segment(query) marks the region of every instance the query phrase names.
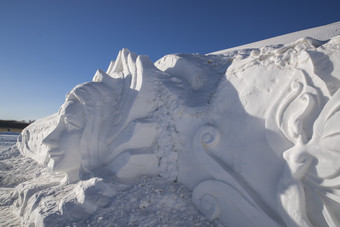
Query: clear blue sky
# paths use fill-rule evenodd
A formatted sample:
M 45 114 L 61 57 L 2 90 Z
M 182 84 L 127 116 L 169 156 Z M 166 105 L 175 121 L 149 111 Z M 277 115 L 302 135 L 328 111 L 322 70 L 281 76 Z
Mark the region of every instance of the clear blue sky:
M 30 0 L 0 0 L 0 119 L 33 120 L 55 113 L 64 101 L 65 94 L 79 83 L 90 81 L 98 68 L 106 70 L 110 61 L 115 59 L 120 49 L 127 48 L 138 54 L 148 55 L 154 61 L 169 53 L 207 53 L 240 45 L 288 33 L 340 21 L 340 0 L 317 0 L 256 1 L 198 0 L 133 0 L 108 1 L 100 0 L 46 0 L 42 1 Z

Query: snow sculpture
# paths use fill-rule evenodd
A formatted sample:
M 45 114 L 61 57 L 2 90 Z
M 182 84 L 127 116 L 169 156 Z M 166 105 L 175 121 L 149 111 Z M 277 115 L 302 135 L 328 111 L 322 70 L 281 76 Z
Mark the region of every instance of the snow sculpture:
M 248 56 L 236 59 L 226 72 L 227 81 L 221 81 L 217 94 L 207 115 L 210 122 L 198 129 L 193 141 L 193 145 L 198 162 L 211 175 L 201 177 L 193 192 L 193 201 L 204 214 L 212 219 L 219 218 L 226 224 L 246 226 L 339 226 L 339 220 L 339 157 L 337 150 L 339 143 L 337 139 L 339 127 L 338 120 L 339 85 L 335 90 L 335 85 L 340 78 L 339 69 L 334 62 L 338 61 L 340 55 L 339 46 L 339 37 L 335 37 L 327 45 L 307 38 L 280 48 L 265 47 L 260 50 L 255 50 Z M 221 112 L 231 120 L 226 123 L 218 117 Z M 324 65 L 332 67 L 321 70 L 322 64 L 313 64 L 322 59 Z M 214 106 L 214 103 L 226 104 L 226 108 Z M 233 92 L 228 83 L 232 84 L 237 93 Z M 267 140 L 269 147 L 262 143 L 263 139 Z M 238 141 L 239 135 L 247 140 Z M 234 126 L 235 120 L 241 129 Z M 324 57 L 324 51 L 330 58 Z M 265 129 L 261 126 L 265 120 Z M 278 159 L 271 154 L 277 154 Z M 273 203 L 277 197 L 277 204 Z M 263 165 L 262 169 L 257 165 Z
M 110 65 L 108 74 L 99 70 L 94 77 L 93 82 L 85 83 L 75 87 L 66 97 L 66 101 L 59 110 L 57 124 L 53 131 L 42 142 L 50 147 L 48 153 L 51 159 L 49 163 L 53 170 L 65 172 L 67 176 L 66 181 L 75 182 L 79 180 L 79 175 L 86 173 L 93 173 L 101 166 L 101 172 L 110 172 L 122 179 L 133 179 L 138 176 L 154 174 L 158 166 L 159 160 L 153 153 L 152 149 L 157 133 L 157 129 L 153 122 L 148 122 L 147 116 L 157 107 L 152 103 L 154 96 L 154 90 L 157 86 L 153 83 L 152 72 L 144 73 L 145 67 L 149 64 L 148 59 L 142 56 L 138 57 L 127 50 L 123 50 L 119 54 L 117 62 Z M 142 78 L 146 73 L 148 78 Z M 135 147 L 140 149 L 136 152 Z
M 228 53 L 224 55 L 175 54 L 165 56 L 154 64 L 146 57 L 136 55 L 125 49 L 120 52 L 116 62 L 111 63 L 106 73 L 99 70 L 91 82 L 77 86 L 66 96 L 66 100 L 53 122 L 53 127 L 40 127 L 41 122 L 37 122 L 23 133 L 18 145 L 22 153 L 50 166 L 57 171 L 66 172 L 66 182 L 73 182 L 94 177 L 106 177 L 114 175 L 116 180 L 127 181 L 133 180 L 142 175 L 159 175 L 169 180 L 178 181 L 193 191 L 192 200 L 202 213 L 211 219 L 220 219 L 225 225 L 246 226 L 340 226 L 339 174 L 340 158 L 338 154 L 340 82 L 340 37 L 335 37 L 329 43 L 306 38 L 287 45 Z M 44 140 L 31 136 L 38 127 L 43 129 Z M 31 148 L 42 142 L 50 148 L 32 152 Z M 93 214 L 95 207 L 88 212 Z
M 85 169 L 91 168 L 94 164 L 90 162 L 99 158 L 90 156 L 98 156 L 100 152 L 101 140 L 101 129 L 103 122 L 108 120 L 106 115 L 108 112 L 107 108 L 113 109 L 116 102 L 116 97 L 115 90 L 102 83 L 87 83 L 76 87 L 66 96 L 66 100 L 59 110 L 57 117 L 57 124 L 53 131 L 42 141 L 50 147 L 48 153 L 51 159 L 49 164 L 53 170 L 66 172 L 67 176 L 67 181 L 74 182 L 79 181 L 79 172 L 81 167 Z

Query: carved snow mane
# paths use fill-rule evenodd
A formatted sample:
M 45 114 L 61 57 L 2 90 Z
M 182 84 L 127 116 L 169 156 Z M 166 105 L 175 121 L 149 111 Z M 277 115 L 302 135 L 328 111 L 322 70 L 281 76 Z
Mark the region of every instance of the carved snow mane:
M 281 205 L 280 212 L 282 217 L 289 226 L 339 226 L 340 220 L 336 214 L 340 200 L 340 152 L 339 148 L 340 124 L 340 89 L 331 98 L 328 92 L 321 93 L 320 89 L 310 86 L 304 78 L 292 82 L 290 86 L 281 96 L 278 102 L 273 105 L 266 122 L 266 126 L 270 131 L 267 135 L 267 139 L 273 150 L 278 154 L 282 153 L 286 164 L 283 174 L 279 183 L 277 196 L 278 200 Z M 278 138 L 281 138 L 281 143 L 278 143 Z M 287 147 L 278 146 L 282 144 Z M 274 136 L 278 134 L 282 136 Z

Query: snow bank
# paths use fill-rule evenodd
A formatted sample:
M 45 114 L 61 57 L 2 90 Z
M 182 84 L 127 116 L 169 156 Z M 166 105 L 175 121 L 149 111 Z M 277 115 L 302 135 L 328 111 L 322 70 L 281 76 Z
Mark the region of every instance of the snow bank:
M 336 226 L 340 224 L 339 215 L 339 142 L 340 35 L 328 41 L 320 41 L 310 38 L 302 38 L 285 45 L 264 47 L 257 49 L 227 52 L 221 55 L 177 54 L 164 56 L 154 64 L 145 56 L 138 56 L 124 48 L 105 73 L 100 70 L 95 74 L 93 81 L 76 86 L 67 96 L 57 115 L 35 122 L 21 136 L 17 144 L 21 154 L 28 156 L 62 174 L 47 174 L 17 186 L 11 199 L 15 211 L 27 225 L 34 223 L 39 226 L 61 223 L 92 223 L 98 222 L 122 225 L 156 225 L 165 222 L 142 221 L 135 217 L 141 210 L 133 210 L 129 218 L 119 219 L 115 207 L 115 197 L 120 190 L 135 191 L 126 188 L 121 190 L 122 184 L 137 182 L 143 176 L 147 176 L 163 185 L 183 185 L 192 191 L 192 199 L 199 211 L 212 221 L 217 219 L 226 225 L 245 226 Z M 170 204 L 172 199 L 159 198 L 158 202 L 151 203 L 144 194 L 133 202 L 143 209 L 154 203 L 153 210 Z M 114 212 L 115 217 L 111 218 L 99 214 L 104 210 Z M 42 143 L 48 148 L 40 149 Z

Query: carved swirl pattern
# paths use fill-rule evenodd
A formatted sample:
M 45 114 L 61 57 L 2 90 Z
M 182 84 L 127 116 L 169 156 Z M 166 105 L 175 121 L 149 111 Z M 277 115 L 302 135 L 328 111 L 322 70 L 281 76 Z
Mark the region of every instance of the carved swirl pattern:
M 199 128 L 194 137 L 193 144 L 195 154 L 199 162 L 209 173 L 215 177 L 220 180 L 229 180 L 225 178 L 226 174 L 228 177 L 228 170 L 226 170 L 221 162 L 213 153 L 214 150 L 218 149 L 221 139 L 221 134 L 219 130 L 211 125 L 205 125 Z
M 215 180 L 208 180 L 199 184 L 193 191 L 193 203 L 198 207 L 199 211 L 211 220 L 218 218 L 225 224 L 229 226 L 281 226 L 275 221 L 266 215 L 244 192 L 235 185 Z
M 196 187 L 194 192 L 193 195 L 193 200 L 196 206 L 200 211 L 203 214 L 210 220 L 213 220 L 220 217 L 221 211 L 221 207 L 217 199 L 214 195 L 210 194 L 203 189 L 203 187 Z
M 200 129 L 198 133 L 201 138 L 201 143 L 207 146 L 207 145 L 212 146 L 217 146 L 220 142 L 221 137 L 220 133 L 217 128 L 213 127 L 209 125 L 206 125 Z
M 194 151 L 199 163 L 214 179 L 205 181 L 196 186 L 193 192 L 193 201 L 200 211 L 211 220 L 218 218 L 224 223 L 233 226 L 278 226 L 277 217 L 273 217 L 270 210 L 260 197 L 248 184 L 242 177 L 229 166 L 221 161 L 214 153 L 219 149 L 224 149 L 221 145 L 222 134 L 218 128 L 211 125 L 204 125 L 196 131 L 193 141 Z
M 298 142 L 302 142 L 304 144 L 311 140 L 313 133 L 313 125 L 324 105 L 322 96 L 316 88 L 308 85 L 304 78 L 298 78 L 291 83 L 288 87 L 279 97 L 276 103 L 271 108 L 266 119 L 266 127 L 268 130 L 267 135 L 267 140 L 273 151 L 277 153 L 279 157 L 282 157 L 282 153 Z
M 295 144 L 300 136 L 304 143 L 311 139 L 312 133 L 312 127 L 310 127 L 315 120 L 316 116 L 321 110 L 321 105 L 319 99 L 319 95 L 316 89 L 309 86 L 305 85 L 301 82 L 296 81 L 291 83 L 291 92 L 282 100 L 281 104 L 278 109 L 276 114 L 276 118 L 277 124 L 286 138 Z

